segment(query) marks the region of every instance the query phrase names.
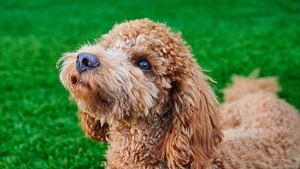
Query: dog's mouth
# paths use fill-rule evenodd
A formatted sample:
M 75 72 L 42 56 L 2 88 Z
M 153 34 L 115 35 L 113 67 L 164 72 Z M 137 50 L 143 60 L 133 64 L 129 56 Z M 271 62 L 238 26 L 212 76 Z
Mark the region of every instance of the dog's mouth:
M 78 78 L 75 76 L 71 76 L 70 80 L 72 85 L 76 85 L 77 81 L 78 83 Z
M 82 75 L 78 74 L 74 74 L 69 77 L 69 84 L 74 92 L 81 92 L 79 91 L 84 90 L 86 92 L 90 91 L 91 92 L 92 92 L 92 88 L 91 85 L 87 79 L 86 81 L 86 78 Z
M 71 85 L 76 86 L 80 85 L 82 87 L 88 87 L 89 89 L 89 87 L 88 83 L 85 83 L 80 77 L 73 75 L 72 75 L 70 79 Z

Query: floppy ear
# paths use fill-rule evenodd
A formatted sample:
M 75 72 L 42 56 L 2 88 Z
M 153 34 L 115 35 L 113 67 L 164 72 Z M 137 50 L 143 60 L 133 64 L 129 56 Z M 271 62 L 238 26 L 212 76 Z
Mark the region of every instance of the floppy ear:
M 217 111 L 218 111 L 216 98 L 207 81 L 210 79 L 204 75 L 194 61 L 193 62 L 191 67 L 187 67 L 176 74 L 176 79 L 173 84 L 172 99 L 173 97 L 172 123 L 164 139 L 162 151 L 161 153 L 166 160 L 170 169 L 178 169 L 189 168 L 196 169 L 205 168 L 206 164 L 217 149 L 218 144 L 221 142 L 222 134 L 218 121 Z
M 100 120 L 98 120 L 94 117 L 93 117 L 87 113 L 81 112 L 79 112 L 79 116 L 81 123 L 82 128 L 85 135 L 89 137 L 90 139 L 99 141 L 103 142 L 107 142 L 106 137 L 108 130 L 108 124 L 104 123 L 105 124 L 101 124 Z

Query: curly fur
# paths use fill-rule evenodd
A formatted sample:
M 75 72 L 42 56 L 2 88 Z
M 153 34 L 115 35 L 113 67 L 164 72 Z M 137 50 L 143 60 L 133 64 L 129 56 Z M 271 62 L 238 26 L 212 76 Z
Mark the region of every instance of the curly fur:
M 84 133 L 92 139 L 108 143 L 109 147 L 106 155 L 108 169 L 138 168 L 145 169 L 159 168 L 180 169 L 191 168 L 195 169 L 206 168 L 295 168 L 299 167 L 300 152 L 299 148 L 300 136 L 299 124 L 300 120 L 296 110 L 291 106 L 277 97 L 275 92 L 279 89 L 275 79 L 260 79 L 236 77 L 232 86 L 225 90 L 225 97 L 226 103 L 219 107 L 215 96 L 209 85 L 210 78 L 204 75 L 191 53 L 189 48 L 181 38 L 181 34 L 171 32 L 167 26 L 145 19 L 124 22 L 116 26 L 96 43 L 92 45 L 85 45 L 75 52 L 66 54 L 59 60 L 63 62 L 60 77 L 62 84 L 70 91 L 71 97 L 77 102 L 82 126 Z M 80 74 L 75 70 L 76 56 L 81 52 L 86 52 L 95 55 L 101 63 L 101 66 Z M 142 71 L 136 66 L 136 62 L 141 59 L 147 59 L 153 68 L 148 71 Z M 224 133 L 224 137 L 222 142 L 222 128 Z

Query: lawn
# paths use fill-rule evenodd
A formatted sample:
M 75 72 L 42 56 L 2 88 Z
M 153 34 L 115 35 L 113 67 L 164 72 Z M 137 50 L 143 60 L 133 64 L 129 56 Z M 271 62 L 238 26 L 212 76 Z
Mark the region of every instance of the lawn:
M 200 65 L 205 69 L 211 70 L 207 73 L 218 82 L 213 86 L 221 101 L 222 96 L 220 90 L 230 83 L 231 74 L 241 74 L 246 75 L 256 68 L 261 68 L 261 76 L 279 76 L 283 91 L 279 95 L 300 109 L 300 1 L 275 0 L 239 1 L 216 1 L 212 0 L 202 1 L 195 0 L 191 1 L 166 0 L 148 1 L 125 1 L 119 0 L 96 1 L 36 0 L 17 1 L 3 0 L 0 6 L 0 126 L 0 169 L 17 168 L 99 168 L 103 164 L 106 145 L 91 141 L 82 134 L 76 115 L 76 105 L 68 100 L 68 94 L 59 82 L 58 71 L 55 66 L 57 59 L 65 52 L 75 50 L 82 44 L 86 42 L 92 42 L 108 31 L 116 23 L 131 19 L 148 17 L 156 21 L 166 23 L 176 31 L 181 31 L 187 43 L 191 45 L 194 53 Z

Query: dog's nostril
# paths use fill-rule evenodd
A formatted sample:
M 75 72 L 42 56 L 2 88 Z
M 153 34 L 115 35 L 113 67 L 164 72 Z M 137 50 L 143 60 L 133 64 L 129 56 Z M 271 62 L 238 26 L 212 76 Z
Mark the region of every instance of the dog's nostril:
M 96 67 L 100 65 L 100 63 L 98 59 L 97 59 L 95 55 L 88 53 L 80 53 L 79 55 L 78 53 L 76 64 L 76 68 L 79 73 L 81 73 L 85 71 Z
M 82 61 L 82 63 L 86 66 L 87 66 L 91 65 L 88 59 L 87 58 L 83 58 Z

